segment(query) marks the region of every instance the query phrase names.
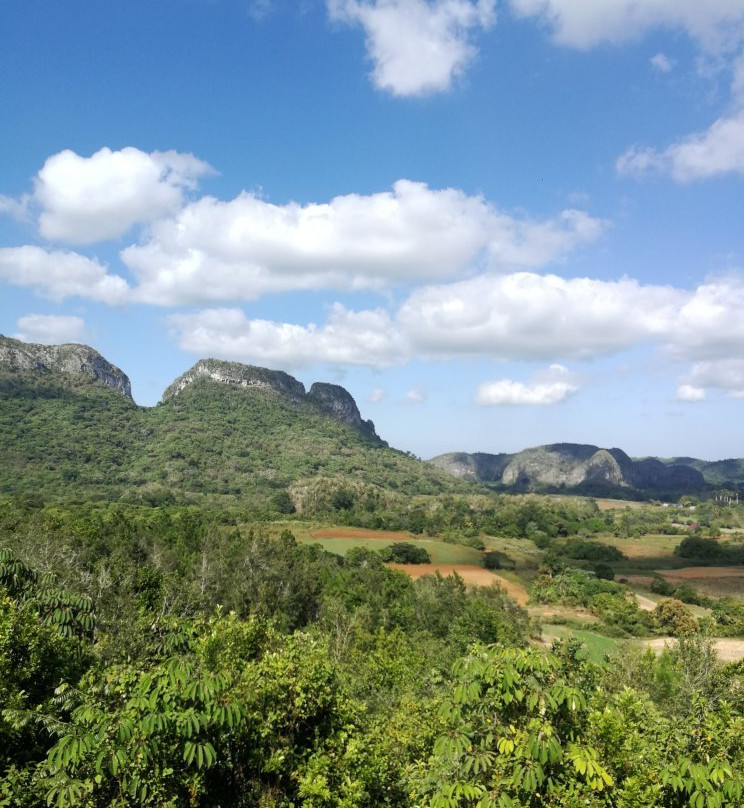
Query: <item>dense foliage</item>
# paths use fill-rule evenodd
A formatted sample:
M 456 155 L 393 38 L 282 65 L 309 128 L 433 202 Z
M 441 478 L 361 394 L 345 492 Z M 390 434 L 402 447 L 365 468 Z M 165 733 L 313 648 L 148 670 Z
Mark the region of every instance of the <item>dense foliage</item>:
M 723 808 L 742 800 L 744 690 L 740 666 L 720 667 L 675 601 L 667 601 L 657 617 L 677 626 L 681 645 L 660 656 L 634 656 L 606 671 L 590 665 L 570 642 L 548 651 L 530 647 L 528 617 L 498 587 L 467 589 L 461 579 L 427 575 L 417 581 L 386 568 L 379 553 L 358 546 L 343 558 L 297 542 L 289 529 L 272 539 L 258 522 L 243 522 L 240 513 L 196 508 L 94 505 L 30 507 L 28 503 L 5 501 L 0 508 L 0 620 L 0 805 L 106 808 L 113 806 L 297 806 L 323 808 L 582 805 L 624 808 Z M 601 619 L 628 602 L 622 587 L 573 569 L 545 568 L 534 596 L 551 601 L 608 602 Z

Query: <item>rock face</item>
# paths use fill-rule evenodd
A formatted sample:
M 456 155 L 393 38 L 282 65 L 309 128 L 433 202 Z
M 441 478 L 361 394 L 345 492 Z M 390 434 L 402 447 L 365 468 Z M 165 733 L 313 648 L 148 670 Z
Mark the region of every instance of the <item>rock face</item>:
M 303 401 L 306 396 L 304 385 L 284 372 L 231 362 L 212 359 L 205 359 L 199 361 L 190 369 L 176 379 L 165 391 L 162 397 L 164 402 L 174 397 L 195 381 L 206 378 L 218 383 L 245 388 L 258 388 L 272 391 L 286 397 L 295 402 Z
M 126 374 L 108 361 L 95 350 L 87 346 L 78 344 L 46 345 L 27 343 L 0 335 L 0 364 L 11 371 L 49 370 L 65 374 L 84 376 L 101 382 L 113 388 L 131 401 L 131 382 Z
M 555 444 L 528 449 L 515 454 L 483 454 L 452 453 L 433 458 L 430 462 L 457 477 L 485 482 L 493 482 L 507 487 L 528 490 L 578 488 L 599 490 L 617 488 L 635 489 L 648 492 L 687 491 L 701 491 L 705 485 L 704 477 L 699 471 L 689 466 L 678 464 L 666 464 L 652 457 L 634 461 L 620 449 L 604 449 L 592 445 L 574 444 Z
M 376 433 L 373 422 L 362 419 L 354 398 L 341 386 L 325 383 L 314 383 L 307 394 L 303 384 L 284 372 L 233 362 L 210 359 L 199 360 L 190 370 L 177 378 L 165 391 L 162 398 L 164 402 L 173 398 L 194 382 L 204 380 L 244 388 L 263 389 L 282 396 L 297 404 L 304 402 L 316 407 L 337 420 L 355 429 L 371 439 L 383 443 Z
M 377 437 L 372 420 L 363 420 L 353 397 L 341 386 L 327 383 L 317 382 L 311 386 L 306 398 L 338 420 L 372 437 Z

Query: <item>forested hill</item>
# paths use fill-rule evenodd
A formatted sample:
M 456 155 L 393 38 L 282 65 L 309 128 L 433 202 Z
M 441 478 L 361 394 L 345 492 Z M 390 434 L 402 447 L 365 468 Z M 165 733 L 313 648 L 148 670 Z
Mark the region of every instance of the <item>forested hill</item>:
M 0 336 L 0 449 L 4 462 L 0 470 L 0 494 L 27 495 L 48 499 L 91 498 L 155 503 L 177 500 L 236 499 L 283 512 L 306 508 L 311 499 L 316 510 L 326 502 L 351 507 L 363 499 L 371 505 L 401 489 L 412 495 L 462 491 L 466 487 L 440 470 L 393 449 L 377 436 L 373 423 L 362 419 L 351 394 L 336 385 L 317 383 L 306 393 L 303 384 L 281 372 L 214 360 L 202 360 L 168 387 L 162 403 L 152 408 L 139 407 L 130 399 L 128 378 L 93 350 L 84 346 L 33 346 Z
M 725 487 L 734 491 L 744 488 L 744 460 L 731 460 L 708 462 L 687 457 L 667 459 L 650 457 L 632 458 L 618 448 L 607 449 L 585 444 L 561 443 L 530 448 L 514 454 L 451 453 L 434 457 L 430 463 L 461 479 L 488 483 L 501 490 L 548 492 L 569 492 L 591 495 L 609 495 L 627 498 L 662 498 L 675 499 L 684 494 L 698 495 L 707 490 Z

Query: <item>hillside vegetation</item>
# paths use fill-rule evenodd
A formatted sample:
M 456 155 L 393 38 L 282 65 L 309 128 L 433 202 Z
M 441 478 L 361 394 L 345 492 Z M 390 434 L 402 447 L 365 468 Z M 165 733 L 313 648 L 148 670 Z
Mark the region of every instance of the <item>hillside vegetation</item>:
M 465 487 L 442 472 L 389 447 L 377 437 L 369 421 L 356 426 L 334 417 L 328 397 L 293 398 L 267 386 L 235 386 L 200 377 L 155 408 L 141 408 L 106 384 L 85 375 L 68 375 L 55 370 L 10 369 L 0 363 L 0 446 L 5 462 L 0 470 L 0 493 L 54 499 L 95 499 L 161 502 L 180 500 L 237 499 L 282 510 L 309 507 L 319 496 L 375 499 L 404 490 L 408 495 L 463 491 Z

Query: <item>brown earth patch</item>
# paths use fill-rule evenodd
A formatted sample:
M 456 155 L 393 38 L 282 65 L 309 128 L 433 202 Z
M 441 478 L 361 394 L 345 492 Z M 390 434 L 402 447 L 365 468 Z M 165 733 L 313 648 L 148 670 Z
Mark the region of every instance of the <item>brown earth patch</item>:
M 621 582 L 626 582 L 633 586 L 639 586 L 649 588 L 654 580 L 654 576 L 632 575 L 623 575 L 615 580 L 623 579 Z
M 409 534 L 402 532 L 368 530 L 351 528 L 335 528 L 316 531 L 312 533 L 312 537 L 318 539 L 330 538 L 353 539 L 357 538 L 364 539 L 378 539 L 388 541 L 410 541 L 411 537 Z
M 744 566 L 732 567 L 690 567 L 673 570 L 669 570 L 659 571 L 664 578 L 670 580 L 684 580 L 714 578 L 737 578 L 744 577 Z
M 725 663 L 736 662 L 744 658 L 744 639 L 722 639 L 712 642 L 720 661 Z M 672 646 L 676 641 L 674 638 L 668 637 L 644 641 L 643 645 L 659 652 L 668 646 Z
M 402 571 L 415 579 L 438 572 L 445 577 L 455 572 L 462 577 L 466 584 L 481 586 L 489 586 L 496 582 L 520 605 L 525 606 L 529 598 L 526 589 L 522 586 L 481 567 L 473 565 L 419 564 L 408 564 L 388 563 L 387 567 Z

